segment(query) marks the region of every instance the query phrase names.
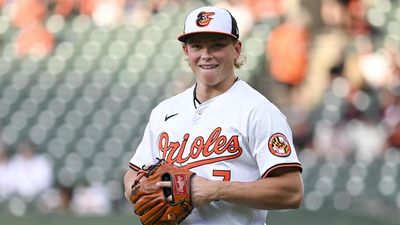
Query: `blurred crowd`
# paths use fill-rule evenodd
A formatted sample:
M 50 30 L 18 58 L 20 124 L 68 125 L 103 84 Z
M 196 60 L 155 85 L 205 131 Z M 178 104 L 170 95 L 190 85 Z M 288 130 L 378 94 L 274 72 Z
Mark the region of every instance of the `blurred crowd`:
M 242 38 L 247 36 L 255 25 L 271 19 L 278 21 L 276 26 L 271 30 L 265 43 L 265 67 L 264 74 L 258 74 L 268 80 L 268 86 L 256 86 L 272 100 L 286 114 L 293 131 L 294 140 L 298 151 L 310 151 L 322 157 L 338 154 L 344 157 L 355 156 L 357 160 L 369 162 L 379 157 L 387 151 L 400 150 L 400 36 L 387 34 L 383 28 L 372 25 L 367 11 L 382 1 L 376 0 L 326 0 L 316 1 L 282 0 L 216 0 L 198 2 L 215 5 L 229 9 L 238 20 Z M 31 55 L 45 56 L 51 53 L 57 44 L 57 39 L 54 34 L 46 25 L 46 21 L 51 17 L 61 18 L 66 21 L 79 15 L 89 16 L 97 26 L 112 27 L 122 24 L 132 24 L 136 26 L 146 26 L 151 16 L 163 10 L 165 6 L 172 3 L 180 5 L 191 0 L 0 0 L 0 8 L 2 15 L 8 16 L 13 29 L 18 30 L 15 40 L 16 54 L 20 57 Z M 40 154 L 46 150 L 37 151 L 35 144 L 28 140 L 23 140 L 14 147 L 0 142 L 0 200 L 9 199 L 16 196 L 28 202 L 40 196 L 39 207 L 43 212 L 65 212 L 105 214 L 111 211 L 114 206 L 108 189 L 100 182 L 93 181 L 70 187 L 55 182 L 51 160 Z M 14 214 L 21 214 L 20 207 L 15 207 Z M 388 0 L 384 2 L 396 2 Z
M 33 208 L 38 211 L 44 213 L 55 212 L 60 213 L 93 214 L 102 215 L 111 212 L 111 199 L 108 192 L 103 184 L 95 180 L 82 182 L 78 184 L 70 186 L 55 182 L 55 173 L 52 162 L 46 155 L 42 153 L 32 141 L 26 139 L 19 142 L 16 146 L 15 153 L 10 155 L 11 149 L 5 144 L 0 141 L 0 203 L 8 202 L 9 211 L 16 216 L 22 216 Z
M 192 0 L 14 0 L 12 1 L 0 0 L 0 8 L 4 15 L 9 17 L 11 25 L 20 31 L 15 39 L 17 56 L 37 55 L 41 56 L 50 54 L 57 43 L 54 33 L 47 25 L 48 18 L 57 18 L 66 21 L 79 15 L 90 17 L 97 26 L 110 28 L 118 26 L 122 24 L 129 24 L 135 26 L 146 26 L 150 20 L 151 16 L 157 13 L 170 3 L 180 6 Z M 229 9 L 235 16 L 240 17 L 239 26 L 242 37 L 251 30 L 253 24 L 267 18 L 279 16 L 285 14 L 285 4 L 291 1 L 277 0 L 244 0 L 212 1 L 203 0 L 195 2 L 205 4 L 210 4 L 215 5 Z
M 321 19 L 321 26 L 314 27 L 309 12 L 299 11 L 285 15 L 281 23 L 272 32 L 266 46 L 267 66 L 271 76 L 276 83 L 270 86 L 274 92 L 272 96 L 281 107 L 287 113 L 293 127 L 294 137 L 299 149 L 309 149 L 321 156 L 336 154 L 347 156 L 354 155 L 357 159 L 369 162 L 374 159 L 384 154 L 386 150 L 400 149 L 400 70 L 399 35 L 390 35 L 386 33 L 386 27 L 376 27 L 370 24 L 370 18 L 367 17 L 369 8 L 378 6 L 382 1 L 342 0 L 322 0 L 318 13 Z
M 2 178 L 0 182 L 0 198 L 5 198 L 11 195 L 18 195 L 26 199 L 31 199 L 52 185 L 52 168 L 50 163 L 43 157 L 36 154 L 35 144 L 27 140 L 22 142 L 17 146 L 16 153 L 9 160 L 8 155 L 8 150 L 5 144 L 0 143 L 0 173 Z

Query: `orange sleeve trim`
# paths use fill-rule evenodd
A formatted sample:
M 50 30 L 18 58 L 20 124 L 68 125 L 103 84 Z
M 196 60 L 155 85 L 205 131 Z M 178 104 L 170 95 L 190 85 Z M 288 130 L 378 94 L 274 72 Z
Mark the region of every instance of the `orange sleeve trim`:
M 268 177 L 270 173 L 274 170 L 278 168 L 289 167 L 296 167 L 298 168 L 300 172 L 302 172 L 302 168 L 300 163 L 281 163 L 283 164 L 278 164 L 271 167 L 265 171 L 261 178 L 265 178 Z
M 131 163 L 129 163 L 129 168 L 137 172 L 141 169 L 141 168 Z

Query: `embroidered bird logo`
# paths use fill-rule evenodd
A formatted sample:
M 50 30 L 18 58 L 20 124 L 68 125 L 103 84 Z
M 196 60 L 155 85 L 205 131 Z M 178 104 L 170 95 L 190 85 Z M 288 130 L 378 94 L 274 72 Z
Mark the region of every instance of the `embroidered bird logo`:
M 201 27 L 205 27 L 205 26 L 209 25 L 209 24 L 213 18 L 211 17 L 216 14 L 213 12 L 200 12 L 197 17 L 196 24 Z

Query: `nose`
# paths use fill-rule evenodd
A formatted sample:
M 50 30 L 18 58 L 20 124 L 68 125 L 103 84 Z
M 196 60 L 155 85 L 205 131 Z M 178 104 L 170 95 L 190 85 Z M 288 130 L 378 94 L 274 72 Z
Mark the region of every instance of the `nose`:
M 213 57 L 209 48 L 204 48 L 201 54 L 201 59 L 207 61 L 211 60 Z

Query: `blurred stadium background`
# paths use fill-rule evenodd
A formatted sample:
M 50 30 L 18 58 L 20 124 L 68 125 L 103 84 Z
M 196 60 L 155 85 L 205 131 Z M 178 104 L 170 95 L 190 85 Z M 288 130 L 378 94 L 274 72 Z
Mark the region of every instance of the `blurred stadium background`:
M 293 131 L 296 147 L 304 169 L 305 199 L 300 209 L 291 211 L 271 211 L 268 224 L 382 225 L 400 224 L 400 134 L 400 0 L 326 0 L 318 1 L 280 0 L 206 1 L 174 0 L 151 1 L 137 0 L 2 0 L 0 22 L 0 180 L 0 224 L 139 224 L 123 196 L 122 179 L 134 150 L 140 140 L 151 109 L 160 101 L 190 86 L 194 79 L 175 37 L 182 32 L 182 23 L 187 12 L 195 7 L 208 4 L 229 8 L 239 22 L 247 62 L 237 73 L 241 79 L 250 83 L 278 105 L 287 116 Z M 22 142 L 35 150 L 36 162 L 21 160 Z

